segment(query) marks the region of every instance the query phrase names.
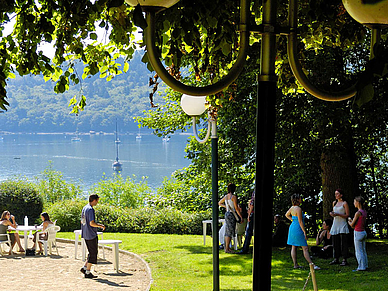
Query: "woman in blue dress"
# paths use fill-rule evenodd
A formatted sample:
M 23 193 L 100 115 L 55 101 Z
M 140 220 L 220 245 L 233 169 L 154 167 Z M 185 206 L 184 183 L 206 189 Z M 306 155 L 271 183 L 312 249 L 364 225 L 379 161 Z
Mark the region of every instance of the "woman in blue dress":
M 309 254 L 307 242 L 307 237 L 304 225 L 304 216 L 301 209 L 299 205 L 302 203 L 302 199 L 301 195 L 297 194 L 292 194 L 291 199 L 292 207 L 286 212 L 285 216 L 292 222 L 289 228 L 287 244 L 292 246 L 291 251 L 291 256 L 294 264 L 294 268 L 298 269 L 302 267 L 297 263 L 297 248 L 302 246 L 303 253 L 305 258 L 309 264 L 313 264 Z M 319 270 L 320 268 L 314 264 L 314 270 Z

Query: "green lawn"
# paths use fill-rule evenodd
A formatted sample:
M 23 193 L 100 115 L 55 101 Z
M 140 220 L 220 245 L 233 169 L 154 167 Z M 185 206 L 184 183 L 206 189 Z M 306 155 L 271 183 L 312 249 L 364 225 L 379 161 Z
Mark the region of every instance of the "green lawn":
M 203 243 L 203 237 L 199 235 L 166 235 L 144 234 L 110 233 L 104 233 L 104 239 L 119 239 L 123 241 L 119 248 L 139 254 L 149 263 L 154 281 L 151 290 L 183 290 L 187 291 L 212 290 L 212 255 L 211 240 L 209 236 L 205 247 Z M 314 259 L 315 263 L 323 269 L 316 272 L 318 290 L 355 290 L 380 291 L 387 290 L 388 254 L 388 240 L 369 240 L 367 247 L 370 271 L 366 272 L 351 272 L 358 266 L 355 257 L 349 259 L 350 266 L 342 267 L 337 265 L 329 266 L 329 260 Z M 294 270 L 290 256 L 289 248 L 282 250 L 273 247 L 272 276 L 272 290 L 302 290 L 309 273 L 308 264 L 303 258 L 302 251 L 298 252 L 299 263 L 307 268 L 299 270 Z M 244 255 L 226 254 L 220 250 L 220 290 L 252 290 L 252 255 Z M 59 233 L 58 236 L 63 238 L 74 239 L 74 233 Z M 312 290 L 312 284 L 310 280 L 305 290 Z M 313 244 L 312 240 L 308 242 Z

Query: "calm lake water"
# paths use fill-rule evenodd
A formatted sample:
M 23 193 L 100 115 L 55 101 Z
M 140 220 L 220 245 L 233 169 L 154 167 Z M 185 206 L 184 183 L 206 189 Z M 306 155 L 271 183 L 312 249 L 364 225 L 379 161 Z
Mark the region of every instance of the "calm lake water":
M 103 176 L 111 176 L 114 172 L 111 167 L 116 157 L 115 135 L 79 135 L 81 141 L 71 141 L 74 135 L 58 134 L 9 134 L 0 136 L 0 181 L 20 175 L 30 178 L 38 176 L 49 164 L 51 160 L 54 170 L 61 172 L 66 181 L 78 183 L 86 190 L 96 183 L 100 181 Z M 184 150 L 188 135 L 173 135 L 167 142 L 153 135 L 142 135 L 142 139 L 137 139 L 135 135 L 120 135 L 119 160 L 123 164 L 122 177 L 135 175 L 137 182 L 143 176 L 147 176 L 148 185 L 154 189 L 161 185 L 165 176 L 170 177 L 173 172 L 189 165 L 190 161 L 184 158 L 185 154 Z

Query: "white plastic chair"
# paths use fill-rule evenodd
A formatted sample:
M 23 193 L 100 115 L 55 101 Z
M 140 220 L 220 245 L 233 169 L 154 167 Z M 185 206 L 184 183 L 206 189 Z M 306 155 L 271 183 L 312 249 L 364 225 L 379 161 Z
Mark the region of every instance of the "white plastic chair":
M 56 242 L 56 233 L 60 231 L 60 227 L 56 225 L 52 225 L 52 226 L 47 227 L 44 231 L 38 232 L 36 238 L 37 236 L 37 241 L 42 243 L 44 247 L 44 255 L 47 256 L 47 250 L 48 248 L 51 255 L 52 253 L 52 248 L 55 247 L 57 251 L 57 255 L 59 255 L 59 253 Z M 39 234 L 44 234 L 42 233 L 47 233 L 47 240 L 44 240 L 39 238 Z
M 3 245 L 8 244 L 9 247 L 11 251 L 11 255 L 12 254 L 11 245 L 11 241 L 10 236 L 7 232 L 7 234 L 0 234 L 0 254 L 3 255 Z

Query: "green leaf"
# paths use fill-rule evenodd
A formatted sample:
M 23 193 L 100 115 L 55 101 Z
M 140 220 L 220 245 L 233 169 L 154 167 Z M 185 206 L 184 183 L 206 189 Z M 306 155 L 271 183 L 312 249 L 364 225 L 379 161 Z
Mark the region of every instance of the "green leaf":
M 372 84 L 368 84 L 360 89 L 357 94 L 356 98 L 355 103 L 360 107 L 364 104 L 372 100 L 374 95 L 374 89 Z
M 81 97 L 80 101 L 78 105 L 81 110 L 83 111 L 85 106 L 87 105 L 86 102 L 86 97 L 83 95 L 81 95 Z
M 135 25 L 143 29 L 143 30 L 148 26 L 146 21 L 143 16 L 142 10 L 140 4 L 139 4 L 135 7 L 133 17 L 134 23 Z
M 126 62 L 124 65 L 123 71 L 126 72 L 129 70 L 129 63 Z
M 76 95 L 74 95 L 73 98 L 70 99 L 68 107 L 75 105 L 77 102 Z
M 97 40 L 97 34 L 93 32 L 94 33 L 91 33 L 89 37 L 93 40 Z

